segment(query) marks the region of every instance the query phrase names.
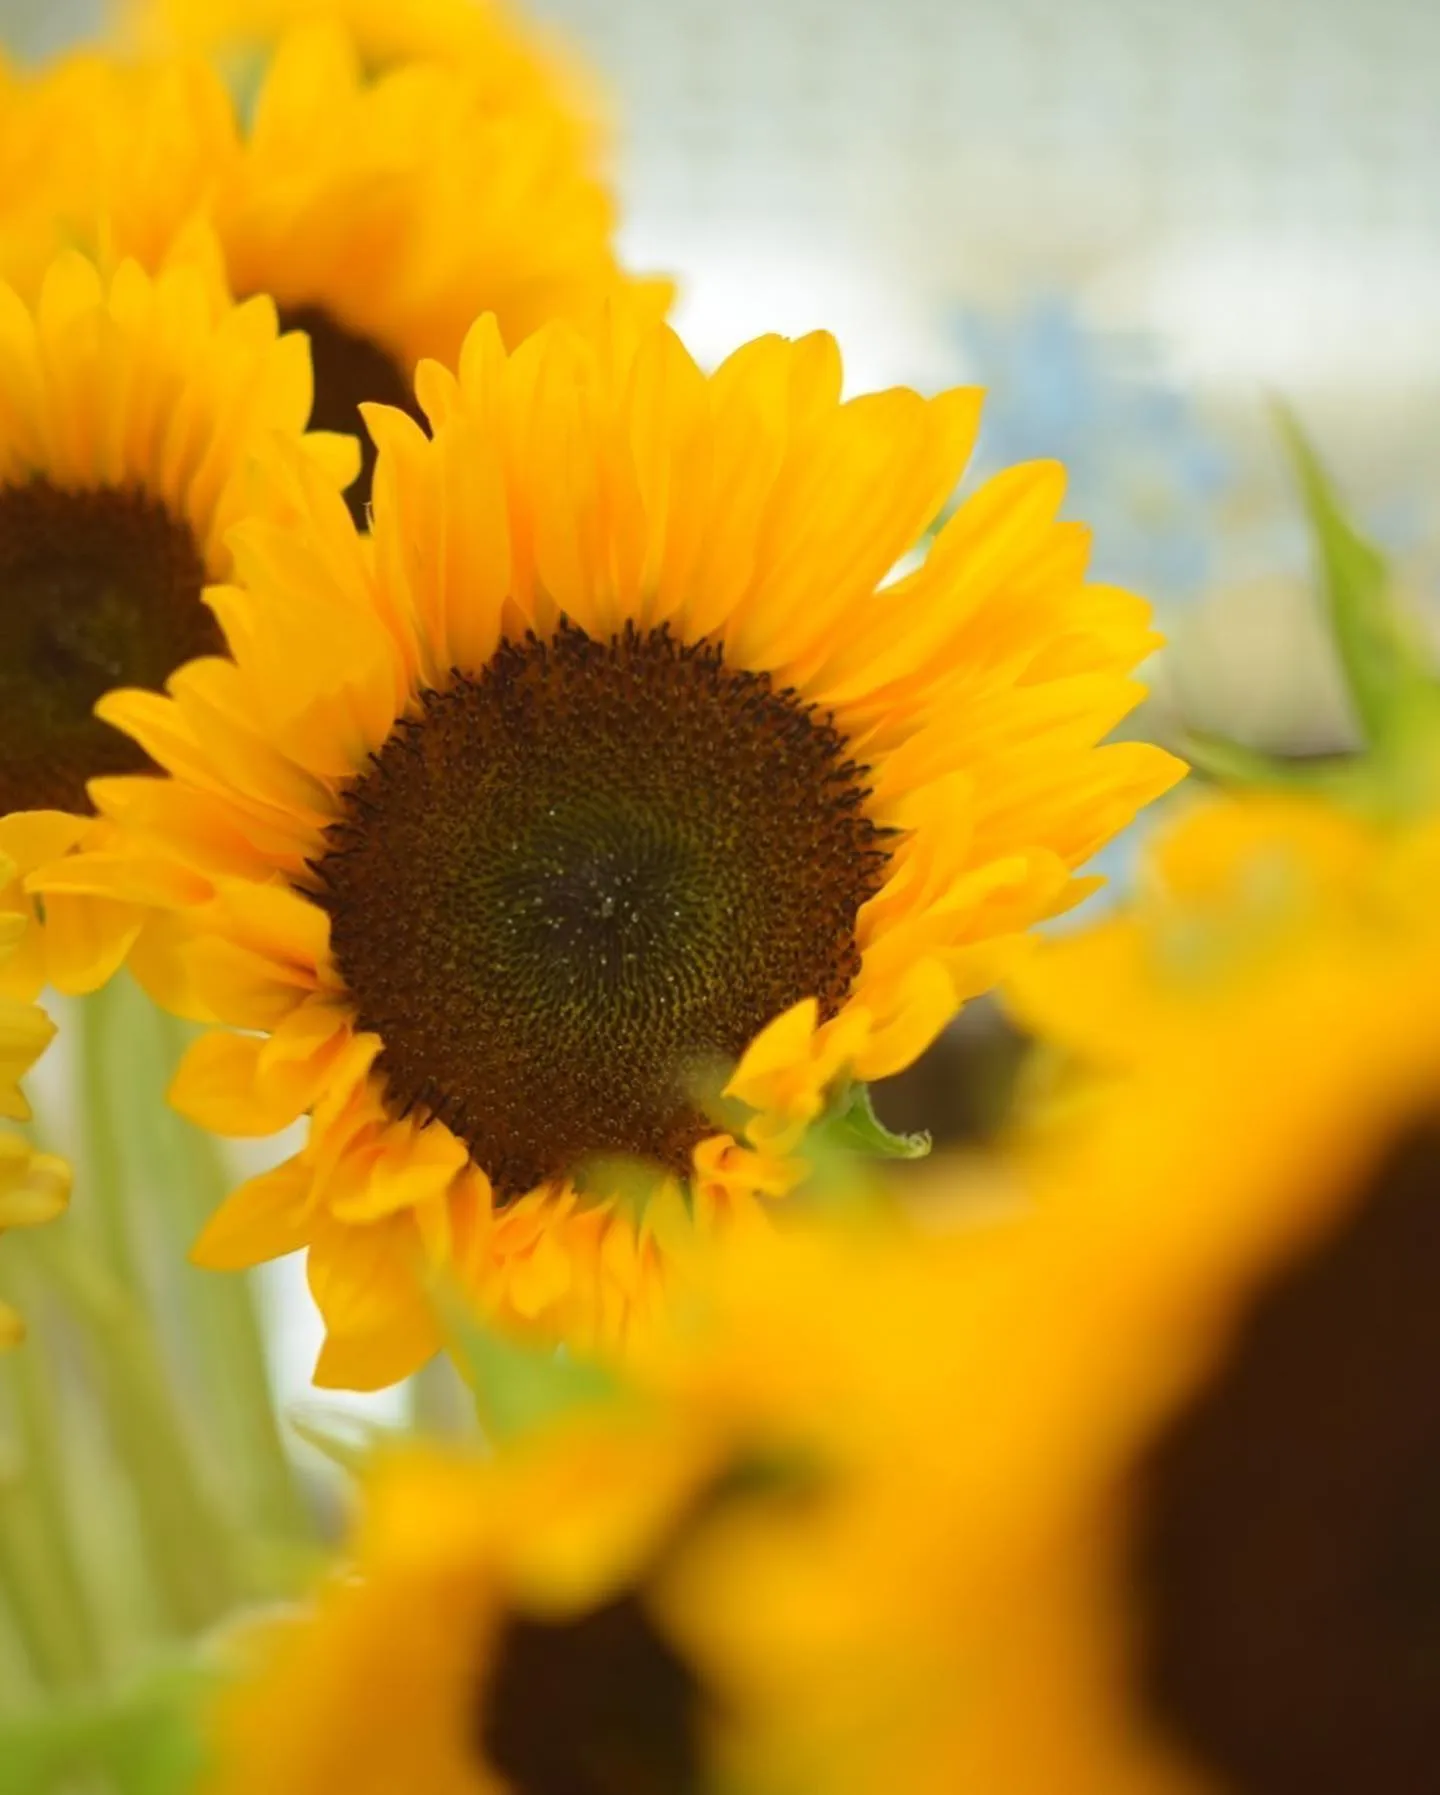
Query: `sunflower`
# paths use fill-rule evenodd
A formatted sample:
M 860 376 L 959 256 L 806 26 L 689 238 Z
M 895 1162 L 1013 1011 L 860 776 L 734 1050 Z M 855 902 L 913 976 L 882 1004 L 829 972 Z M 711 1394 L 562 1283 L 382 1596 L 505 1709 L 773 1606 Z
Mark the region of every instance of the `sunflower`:
M 372 1471 L 346 1574 L 325 1585 L 309 1609 L 270 1625 L 244 1642 L 250 1663 L 215 1713 L 213 1795 L 263 1789 L 270 1795 L 387 1795 L 412 1788 L 433 1795 L 500 1795 L 507 1790 L 699 1790 L 707 1756 L 707 1693 L 648 1611 L 644 1580 L 699 1492 L 705 1457 L 656 1429 L 613 1423 L 569 1425 L 555 1441 L 513 1452 L 500 1464 L 413 1447 Z
M 1387 821 L 1318 798 L 1252 790 L 1181 805 L 1151 840 L 1134 890 L 1122 907 L 1099 922 L 1047 942 L 1017 970 L 1004 991 L 1007 1010 L 1030 1035 L 1090 1072 L 1124 1072 L 1261 985 L 1289 977 L 1304 957 L 1329 951 L 1330 930 L 1346 928 L 1382 938 L 1424 925 L 1427 895 L 1440 871 L 1440 823 L 1430 816 Z
M 462 62 L 496 99 L 511 104 L 517 96 L 554 95 L 569 73 L 548 41 L 542 45 L 539 34 L 522 27 L 509 8 L 486 0 L 410 0 L 402 7 L 385 0 L 111 0 L 121 35 L 149 50 L 165 52 L 180 47 L 213 55 L 224 66 L 243 69 L 263 59 L 290 29 L 304 23 L 337 21 L 352 35 L 368 69 L 376 72 L 413 59 Z
M 30 127 L 29 85 L 22 71 L 11 65 L 0 47 L 0 276 L 33 291 L 55 249 L 55 221 L 36 187 L 49 184 L 49 168 L 45 147 Z
M 371 79 L 355 43 L 335 19 L 321 19 L 289 32 L 276 47 L 245 125 L 219 74 L 196 57 L 162 56 L 127 65 L 91 53 L 74 56 L 38 77 L 21 98 L 9 156 L 15 256 L 27 266 L 37 209 L 54 233 L 102 255 L 131 255 L 153 271 L 203 222 L 214 235 L 230 290 L 242 297 L 267 293 L 279 305 L 283 327 L 308 334 L 315 368 L 314 425 L 363 435 L 356 405 L 375 400 L 415 413 L 410 375 L 425 356 L 453 364 L 467 328 L 481 311 L 493 312 L 512 345 L 548 318 L 582 315 L 627 287 L 612 254 L 614 211 L 591 131 L 557 96 L 534 91 L 494 92 L 472 64 L 410 63 Z M 642 309 L 662 310 L 670 291 L 662 282 L 630 288 Z M 363 523 L 372 474 L 367 442 L 365 465 L 350 500 Z
M 221 646 L 220 628 L 201 596 L 207 583 L 232 572 L 225 534 L 254 505 L 278 522 L 287 515 L 281 485 L 264 481 L 260 464 L 285 441 L 317 479 L 337 491 L 355 467 L 351 442 L 303 434 L 311 386 L 303 339 L 278 337 L 274 306 L 264 298 L 236 308 L 202 266 L 177 265 L 152 280 L 129 262 L 104 281 L 90 261 L 73 251 L 53 261 L 33 308 L 0 284 L 0 787 L 0 908 L 27 919 L 23 937 L 0 968 L 0 994 L 29 1000 L 48 982 L 68 991 L 89 990 L 112 973 L 142 926 L 134 906 L 57 894 L 40 902 L 26 891 L 26 877 L 78 847 L 102 851 L 112 830 L 96 817 L 87 788 L 90 779 L 133 772 L 150 764 L 133 743 L 93 716 L 94 702 L 115 687 L 159 687 L 180 664 Z
M 549 1417 L 487 1458 L 411 1447 L 371 1467 L 353 1550 L 315 1603 L 255 1637 L 216 1725 L 217 1795 L 255 1787 L 285 1795 L 412 1786 L 441 1795 L 487 1790 L 763 1791 L 765 1795 L 952 1795 L 946 1770 L 957 1705 L 955 1642 L 971 1589 L 952 1575 L 956 1513 L 965 1500 L 979 1533 L 1007 1519 L 1007 1501 L 981 1521 L 949 1409 L 959 1368 L 992 1350 L 994 1305 L 1009 1292 L 1014 1230 L 1004 1223 L 925 1243 L 890 1228 L 799 1230 L 723 1244 L 711 1269 L 626 1367 L 625 1381 Z M 973 1419 L 982 1435 L 1013 1399 L 1002 1378 L 973 1398 Z M 395 1638 L 408 1643 L 397 1675 Z
M 942 1558 L 951 1505 L 937 1479 L 955 1455 L 934 1426 L 945 1388 L 933 1368 L 953 1361 L 958 1296 L 980 1311 L 978 1267 L 999 1262 L 998 1238 L 921 1256 L 890 1232 L 867 1236 L 789 1234 L 722 1249 L 715 1278 L 619 1384 L 484 1456 L 412 1446 L 376 1460 L 363 1485 L 361 1517 L 343 1567 L 312 1604 L 253 1637 L 242 1673 L 217 1710 L 215 1795 L 260 1788 L 277 1795 L 423 1788 L 427 1795 L 476 1795 L 476 1791 L 648 1791 L 688 1795 L 742 1788 L 778 1795 L 887 1795 L 896 1787 L 936 1792 L 934 1720 L 948 1706 L 932 1678 L 952 1666 L 935 1648 L 927 1608 L 948 1616 L 930 1571 Z
M 652 1610 L 721 1713 L 742 1719 L 715 1740 L 721 1787 L 788 1795 L 954 1795 L 948 1760 L 956 1710 L 965 1698 L 964 1666 L 955 1650 L 970 1608 L 991 1600 L 983 1575 L 985 1539 L 1008 1536 L 1016 1492 L 984 1488 L 968 1448 L 1013 1413 L 1015 1380 L 1029 1369 L 1027 1342 L 1000 1336 L 1027 1233 L 1024 1217 L 995 1215 L 924 1236 L 890 1226 L 787 1230 L 759 1240 L 727 1239 L 632 1358 L 632 1376 L 667 1400 L 681 1423 L 726 1443 L 728 1472 L 718 1498 L 688 1520 L 648 1585 Z M 978 1557 L 960 1558 L 955 1535 L 962 1515 Z
M 35 1151 L 22 1136 L 0 1128 L 0 1233 L 9 1228 L 33 1226 L 56 1217 L 66 1206 L 70 1187 L 70 1170 L 63 1160 Z M 20 1089 L 20 1080 L 44 1050 L 55 1033 L 53 1025 L 35 1005 L 0 996 L 0 1118 L 23 1122 L 30 1119 L 30 1110 Z M 0 912 L 0 957 L 10 951 L 23 936 L 27 925 L 24 915 Z M 0 1348 L 13 1346 L 23 1337 L 23 1325 L 12 1307 L 0 1300 Z M 0 855 L 0 883 L 8 883 L 12 870 Z
M 1304 963 L 1193 1027 L 1092 1114 L 1090 1130 L 1041 1181 L 1049 1212 L 1010 1302 L 996 1309 L 992 1350 L 954 1368 L 957 1412 L 994 1379 L 1014 1340 L 1025 1339 L 1024 1379 L 1011 1379 L 1009 1414 L 967 1433 L 972 1489 L 954 1507 L 955 1676 L 968 1698 L 952 1703 L 946 1786 L 1002 1789 L 1018 1795 L 1295 1795 L 1304 1790 L 1424 1789 L 1432 1781 L 1440 1660 L 1435 1651 L 1440 1400 L 1434 1375 L 1440 1242 L 1440 951 L 1434 937 L 1384 939 L 1354 928 L 1326 931 Z M 1014 1498 L 1004 1523 L 985 1532 L 973 1525 L 1006 1489 Z
M 469 336 L 457 377 L 427 364 L 418 385 L 431 436 L 396 410 L 368 409 L 379 452 L 372 537 L 360 537 L 328 490 L 296 475 L 303 527 L 237 529 L 238 586 L 213 596 L 235 663 L 203 659 L 171 680 L 170 696 L 112 695 L 100 708 L 173 777 L 105 782 L 96 797 L 129 846 L 98 868 L 73 859 L 56 889 L 177 892 L 175 953 L 152 981 L 162 1001 L 233 1028 L 196 1043 L 173 1092 L 184 1113 L 222 1134 L 266 1134 L 309 1112 L 309 1145 L 225 1203 L 198 1247 L 203 1263 L 237 1266 L 303 1246 L 330 1336 L 317 1374 L 326 1382 L 386 1383 L 435 1349 L 420 1257 L 507 1319 L 570 1336 L 616 1335 L 655 1303 L 665 1272 L 692 1244 L 803 1177 L 798 1142 L 838 1086 L 895 1072 L 1023 950 L 1028 928 L 1089 888 L 1072 870 L 1181 770 L 1144 744 L 1095 745 L 1138 696 L 1127 670 L 1154 642 L 1141 601 L 1083 580 L 1087 533 L 1055 519 L 1064 477 L 1050 464 L 1013 470 L 962 506 L 915 572 L 879 584 L 955 483 L 976 426 L 978 394 L 892 391 L 840 404 L 840 361 L 830 338 L 756 340 L 707 379 L 668 330 L 617 315 L 602 332 L 550 327 L 509 355 L 489 318 Z

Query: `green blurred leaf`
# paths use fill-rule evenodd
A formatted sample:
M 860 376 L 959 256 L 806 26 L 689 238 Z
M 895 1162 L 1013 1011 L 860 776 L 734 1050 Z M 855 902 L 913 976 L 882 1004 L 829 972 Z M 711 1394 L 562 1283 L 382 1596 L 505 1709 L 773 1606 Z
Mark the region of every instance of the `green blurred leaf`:
M 450 1354 L 474 1396 L 478 1418 L 487 1436 L 494 1442 L 513 1439 L 577 1409 L 620 1400 L 626 1386 L 608 1369 L 592 1361 L 509 1337 L 476 1316 L 454 1293 L 442 1293 L 437 1301 Z
M 291 1406 L 286 1417 L 290 1430 L 300 1439 L 349 1475 L 358 1476 L 375 1453 L 405 1438 L 405 1430 L 374 1421 L 338 1406 L 319 1403 L 304 1403 Z
M 1395 740 L 1397 733 L 1408 735 L 1415 713 L 1435 711 L 1436 685 L 1430 674 L 1422 640 L 1395 600 L 1389 565 L 1382 553 L 1351 524 L 1328 473 L 1294 413 L 1281 403 L 1276 410 L 1281 435 L 1291 458 L 1313 534 L 1330 627 L 1346 681 L 1364 736 L 1372 747 L 1383 748 Z
M 63 1775 L 72 1771 L 88 1749 L 87 1716 L 68 1709 L 28 1715 L 0 1722 L 0 1795 L 47 1795 Z
M 104 1763 L 123 1795 L 187 1795 L 196 1785 L 206 1761 L 202 1729 L 202 1710 L 213 1686 L 210 1674 L 188 1667 L 151 1680 L 138 1700 L 119 1711 L 104 1730 Z
M 190 1795 L 205 1765 L 202 1712 L 213 1686 L 213 1674 L 197 1664 L 170 1665 L 118 1691 L 66 1698 L 0 1724 L 0 1795 L 58 1795 L 80 1778 L 105 1777 L 105 1787 L 116 1795 Z
M 1369 780 L 1360 757 L 1333 757 L 1302 759 L 1277 757 L 1222 736 L 1203 732 L 1188 732 L 1177 745 L 1177 751 L 1200 776 L 1219 784 L 1320 796 L 1344 803 L 1363 804 Z

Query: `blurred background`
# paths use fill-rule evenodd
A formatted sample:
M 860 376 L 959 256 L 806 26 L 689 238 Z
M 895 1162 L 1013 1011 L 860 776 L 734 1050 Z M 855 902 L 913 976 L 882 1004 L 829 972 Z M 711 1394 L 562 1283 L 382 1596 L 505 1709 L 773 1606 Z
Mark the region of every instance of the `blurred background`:
M 992 388 L 982 461 L 1058 454 L 1072 469 L 1072 511 L 1097 526 L 1097 569 L 1166 605 L 1175 649 L 1158 675 L 1156 729 L 1172 717 L 1299 753 L 1335 746 L 1346 726 L 1302 581 L 1306 555 L 1265 409 L 1277 392 L 1297 404 L 1365 522 L 1386 542 L 1420 601 L 1440 604 L 1440 511 L 1425 501 L 1440 466 L 1440 183 L 1440 10 L 1429 0 L 1214 0 L 1204 8 L 1125 0 L 728 0 L 533 0 L 529 14 L 572 41 L 606 85 L 615 122 L 625 245 L 634 264 L 674 270 L 682 283 L 678 322 L 696 352 L 712 360 L 757 330 L 829 327 L 841 338 L 853 387 L 977 380 Z M 0 0 L 0 34 L 19 57 L 41 58 L 99 21 L 98 0 Z
M 1132 0 L 692 0 L 532 0 L 527 12 L 575 42 L 608 87 L 617 131 L 625 243 L 634 262 L 674 269 L 683 284 L 679 323 L 697 352 L 712 359 L 757 330 L 830 327 L 842 338 L 853 385 L 980 378 L 996 386 L 991 422 L 995 455 L 1064 453 L 1100 527 L 1102 551 L 1163 601 L 1289 568 L 1299 547 L 1260 414 L 1266 393 L 1281 390 L 1300 405 L 1358 503 L 1409 557 L 1417 580 L 1440 583 L 1440 526 L 1424 500 L 1440 450 L 1433 397 L 1440 384 L 1440 8 L 1422 0 L 1213 0 L 1205 8 Z M 0 34 L 18 56 L 40 58 L 99 20 L 96 0 L 0 0 Z
M 571 40 L 607 86 L 615 119 L 624 244 L 632 263 L 680 277 L 679 328 L 706 361 L 760 330 L 832 329 L 842 341 L 851 385 L 982 383 L 991 389 L 977 470 L 1038 455 L 1060 456 L 1071 470 L 1070 512 L 1095 526 L 1097 572 L 1147 593 L 1158 605 L 1171 644 L 1151 671 L 1154 699 L 1138 726 L 1167 740 L 1200 727 L 1287 754 L 1343 747 L 1349 726 L 1317 620 L 1303 531 L 1267 409 L 1277 394 L 1296 405 L 1362 521 L 1388 548 L 1415 603 L 1440 616 L 1440 298 L 1440 5 L 1420 0 L 1211 0 L 1204 8 L 1150 0 L 712 0 L 534 0 L 530 13 Z M 86 0 L 0 0 L 0 35 L 18 57 L 40 58 L 99 21 Z M 301 1392 L 314 1324 L 303 1301 L 283 1299 L 282 1383 Z M 925 1121 L 924 1101 L 890 1113 L 902 1125 Z

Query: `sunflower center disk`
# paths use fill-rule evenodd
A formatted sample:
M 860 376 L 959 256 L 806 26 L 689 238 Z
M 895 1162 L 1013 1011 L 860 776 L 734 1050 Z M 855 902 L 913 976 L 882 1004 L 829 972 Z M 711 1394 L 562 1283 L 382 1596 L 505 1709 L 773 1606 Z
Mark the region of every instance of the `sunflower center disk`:
M 665 628 L 597 640 L 565 624 L 551 641 L 504 645 L 481 674 L 429 695 L 422 715 L 401 723 L 354 787 L 316 870 L 338 964 L 362 1023 L 384 1042 L 380 1065 L 395 1114 L 417 1107 L 444 1120 L 465 1142 L 503 1200 L 602 1158 L 631 1157 L 685 1171 L 693 1145 L 709 1128 L 698 1099 L 768 1021 L 807 996 L 834 1014 L 857 971 L 856 912 L 881 884 L 887 852 L 865 809 L 864 777 L 833 725 L 761 675 L 729 669 L 716 646 L 681 647 Z
M 1246 1795 L 1432 1788 L 1440 1697 L 1440 1178 L 1440 1126 L 1429 1125 L 1403 1138 L 1379 1166 L 1362 1205 L 1339 1235 L 1287 1271 L 1256 1304 L 1218 1378 L 1164 1436 L 1147 1469 L 1135 1567 L 1142 1596 L 1145 1683 L 1153 1710 L 1210 1772 Z
M 134 488 L 66 491 L 40 478 L 24 485 L 0 486 L 0 812 L 47 807 L 89 812 L 85 783 L 91 777 L 142 770 L 151 764 L 138 745 L 92 716 L 94 704 L 107 691 L 126 685 L 158 689 L 177 667 L 196 655 L 219 652 L 224 645 L 214 615 L 199 601 L 206 575 L 191 531 L 157 500 Z
M 343 328 L 321 307 L 280 308 L 279 319 L 281 331 L 305 331 L 310 341 L 314 389 L 310 429 L 358 436 L 361 450 L 361 472 L 345 495 L 354 522 L 362 530 L 367 524 L 377 453 L 357 409 L 363 403 L 375 401 L 404 411 L 418 422 L 424 422 L 405 371 L 386 349 L 371 339 Z
M 605 1607 L 572 1620 L 548 1622 L 516 1616 L 501 1633 L 495 1667 L 478 1716 L 477 1741 L 483 1761 L 498 1771 L 519 1795 L 615 1795 L 619 1791 L 644 1791 L 646 1795 L 694 1795 L 701 1785 L 701 1692 L 687 1666 L 653 1627 L 636 1596 L 623 1594 Z

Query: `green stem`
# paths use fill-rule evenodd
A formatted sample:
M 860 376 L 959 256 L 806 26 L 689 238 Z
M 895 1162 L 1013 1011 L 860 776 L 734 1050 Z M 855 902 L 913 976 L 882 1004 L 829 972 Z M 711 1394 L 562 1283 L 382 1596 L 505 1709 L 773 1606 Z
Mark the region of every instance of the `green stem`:
M 94 1367 L 111 1436 L 135 1494 L 143 1541 L 160 1600 L 170 1622 L 182 1633 L 196 1632 L 222 1616 L 239 1594 L 241 1581 L 236 1570 L 238 1542 L 195 1468 L 191 1446 L 175 1406 L 142 1299 L 137 1301 L 101 1266 L 88 1259 L 63 1224 L 36 1238 L 34 1247 L 93 1349 Z
M 66 1493 L 63 1456 L 55 1425 L 59 1409 L 55 1390 L 41 1351 L 32 1343 L 6 1355 L 3 1374 L 18 1435 L 16 1459 L 0 1476 L 0 1580 L 24 1638 L 34 1673 L 44 1685 L 61 1690 L 88 1682 L 101 1672 L 101 1652 L 75 1552 Z
M 157 1229 L 151 1192 L 136 1187 L 126 1151 L 164 1112 L 150 1109 L 144 1091 L 134 1091 L 131 1074 L 144 1056 L 121 980 L 82 1004 L 77 1027 L 80 1045 L 80 1122 L 83 1140 L 77 1208 L 89 1214 L 102 1259 L 86 1253 L 77 1215 L 36 1239 L 36 1250 L 65 1292 L 88 1335 L 114 1444 L 135 1492 L 147 1556 L 170 1623 L 187 1633 L 221 1616 L 239 1589 L 236 1567 L 239 1542 L 196 1465 L 195 1447 L 159 1336 L 157 1305 L 142 1273 L 140 1243 Z
M 109 1022 L 114 1002 L 111 991 L 100 991 L 78 1006 L 80 1125 L 83 1137 L 83 1164 L 80 1171 L 88 1201 L 85 1206 L 97 1229 L 105 1261 L 123 1288 L 137 1290 L 140 1285 L 138 1263 L 126 1212 L 123 1152 L 113 1086 L 116 1074 Z
M 50 1541 L 42 1510 L 25 1486 L 23 1474 L 0 1482 L 0 1587 L 22 1635 L 35 1678 L 44 1686 L 55 1689 L 81 1686 L 94 1674 L 95 1667 L 84 1619 L 71 1602 L 49 1549 Z
M 224 1432 L 223 1450 L 238 1479 L 243 1478 L 250 1516 L 257 1531 L 280 1544 L 312 1544 L 316 1534 L 285 1445 L 276 1411 L 257 1309 L 253 1274 L 192 1273 L 201 1298 L 191 1306 L 188 1331 L 204 1359 L 214 1387 L 214 1419 Z M 217 1141 L 173 1114 L 166 1117 L 178 1173 L 168 1184 L 184 1251 L 230 1190 L 233 1181 Z M 160 1012 L 152 1011 L 167 1074 L 173 1071 L 185 1041 L 183 1025 Z

